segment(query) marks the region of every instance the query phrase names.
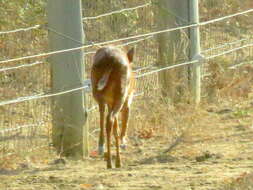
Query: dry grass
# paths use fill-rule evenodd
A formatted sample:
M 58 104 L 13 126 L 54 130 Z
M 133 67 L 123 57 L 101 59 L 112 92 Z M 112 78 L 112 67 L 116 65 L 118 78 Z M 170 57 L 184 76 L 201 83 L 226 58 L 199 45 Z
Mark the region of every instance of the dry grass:
M 245 172 L 243 173 L 238 177 L 237 178 L 232 180 L 232 182 L 230 182 L 222 187 L 222 190 L 252 190 L 253 188 L 253 174 L 251 173 L 247 173 Z
M 67 190 L 71 188 L 76 190 L 105 188 L 106 189 L 161 189 L 184 190 L 191 188 L 197 190 L 219 189 L 238 190 L 246 190 L 251 188 L 252 175 L 248 174 L 252 171 L 252 124 L 253 108 L 251 104 L 251 97 L 245 98 L 243 102 L 219 100 L 223 103 L 204 103 L 200 106 L 196 108 L 188 104 L 169 105 L 161 98 L 155 98 L 149 97 L 147 102 L 145 96 L 136 98 L 133 107 L 129 131 L 129 146 L 127 150 L 122 153 L 124 165 L 122 169 L 114 169 L 109 171 L 105 169 L 105 162 L 101 159 L 96 157 L 79 161 L 70 160 L 63 158 L 66 161 L 59 161 L 55 153 L 44 148 L 33 153 L 10 158 L 5 163 L 5 168 L 0 169 L 0 176 L 1 180 L 0 187 L 4 189 L 24 189 L 29 190 L 38 187 L 44 190 L 59 189 Z M 184 134 L 178 144 L 168 153 L 163 153 L 170 146 L 180 134 Z

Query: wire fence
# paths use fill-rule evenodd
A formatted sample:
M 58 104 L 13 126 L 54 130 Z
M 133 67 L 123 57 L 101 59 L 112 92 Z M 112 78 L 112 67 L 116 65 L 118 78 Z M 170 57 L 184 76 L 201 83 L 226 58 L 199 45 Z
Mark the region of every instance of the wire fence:
M 253 39 L 249 37 L 252 36 L 252 24 L 245 23 L 247 16 L 252 14 L 253 9 L 242 11 L 217 18 L 213 18 L 199 23 L 188 23 L 182 26 L 178 26 L 173 28 L 159 29 L 153 13 L 157 6 L 149 2 L 144 1 L 138 4 L 134 1 L 129 1 L 127 7 L 118 4 L 107 6 L 101 6 L 101 2 L 96 0 L 84 5 L 88 8 L 84 10 L 85 15 L 91 15 L 97 13 L 95 16 L 85 16 L 83 19 L 85 27 L 85 33 L 88 42 L 93 42 L 88 45 L 80 43 L 80 47 L 44 53 L 47 46 L 47 32 L 53 32 L 67 39 L 71 38 L 49 28 L 45 25 L 35 25 L 30 27 L 4 31 L 0 32 L 0 35 L 16 35 L 16 37 L 25 40 L 19 45 L 20 50 L 13 52 L 8 51 L 11 47 L 15 46 L 16 42 L 6 42 L 5 46 L 1 51 L 4 59 L 0 60 L 0 80 L 1 84 L 0 91 L 3 95 L 0 98 L 0 139 L 2 142 L 0 146 L 0 154 L 3 156 L 35 149 L 50 144 L 51 128 L 51 106 L 50 97 L 57 96 L 81 90 L 89 91 L 90 85 L 88 80 L 80 86 L 73 87 L 55 92 L 51 93 L 50 78 L 50 66 L 45 58 L 56 54 L 69 52 L 84 49 L 85 60 L 86 64 L 86 71 L 89 77 L 92 56 L 97 48 L 106 45 L 113 44 L 120 47 L 124 47 L 130 45 L 136 45 L 137 49 L 135 63 L 138 82 L 136 97 L 144 96 L 147 97 L 152 97 L 152 93 L 159 87 L 159 77 L 158 73 L 167 70 L 174 69 L 188 65 L 197 63 L 197 61 L 190 61 L 186 58 L 178 57 L 174 65 L 163 67 L 159 67 L 159 60 L 158 43 L 156 37 L 161 34 L 178 31 L 182 32 L 193 27 L 200 27 L 202 52 L 206 59 L 200 61 L 208 66 L 203 67 L 204 72 L 212 72 L 212 68 L 208 68 L 215 62 L 228 63 L 227 67 L 237 68 L 244 63 L 249 64 L 252 59 L 252 53 Z M 87 112 L 95 111 L 97 107 L 90 93 L 88 93 Z M 93 126 L 98 124 L 98 112 L 92 112 L 92 117 L 89 117 L 89 126 Z M 95 146 L 97 129 L 91 128 L 90 134 L 93 139 L 92 146 Z M 210 81 L 207 77 L 205 84 L 208 89 Z M 207 6 L 204 2 L 201 6 L 203 10 Z M 33 51 L 34 46 L 40 47 Z M 7 40 L 12 38 L 7 36 Z M 214 77 L 211 73 L 210 77 Z
M 174 28 L 170 28 L 163 30 L 156 31 L 143 34 L 136 35 L 128 37 L 121 38 L 112 40 L 105 41 L 97 43 L 94 43 L 90 45 L 86 45 L 75 48 L 61 50 L 44 53 L 22 57 L 11 59 L 0 61 L 0 64 L 14 62 L 21 61 L 29 59 L 45 57 L 61 53 L 64 53 L 78 50 L 82 49 L 89 48 L 96 46 L 99 47 L 115 43 L 117 43 L 128 40 L 134 40 L 132 39 L 147 37 L 156 35 L 169 32 L 191 28 L 195 27 L 202 26 L 214 23 L 223 21 L 227 19 L 241 15 L 242 15 L 253 12 L 253 8 L 249 10 L 238 13 L 226 16 L 208 21 L 202 22 L 196 24 L 192 24 L 184 26 Z M 93 51 L 91 52 L 86 52 L 84 53 L 85 55 L 90 54 L 95 52 Z

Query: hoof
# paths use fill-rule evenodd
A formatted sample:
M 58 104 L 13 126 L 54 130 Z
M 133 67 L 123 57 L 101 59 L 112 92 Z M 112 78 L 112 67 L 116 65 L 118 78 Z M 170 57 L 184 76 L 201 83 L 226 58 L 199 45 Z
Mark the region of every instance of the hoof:
M 99 156 L 100 155 L 104 155 L 104 146 L 99 146 L 98 151 Z
M 107 169 L 112 169 L 112 164 L 111 163 L 107 163 Z
M 121 168 L 121 164 L 119 163 L 120 164 L 116 164 L 115 167 L 117 168 Z
M 120 147 L 122 150 L 126 150 L 127 146 L 126 144 L 121 144 Z
M 123 137 L 122 142 L 120 146 L 121 149 L 125 150 L 127 147 L 127 141 L 125 137 L 124 139 Z

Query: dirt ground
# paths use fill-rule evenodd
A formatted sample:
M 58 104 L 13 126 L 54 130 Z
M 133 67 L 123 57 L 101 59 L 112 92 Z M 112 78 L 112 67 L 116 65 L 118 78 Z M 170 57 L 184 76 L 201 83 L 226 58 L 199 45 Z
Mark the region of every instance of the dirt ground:
M 106 164 L 103 158 L 93 157 L 79 161 L 51 158 L 42 162 L 28 156 L 24 162 L 14 169 L 0 169 L 0 189 L 7 190 L 31 190 L 35 189 L 46 190 L 75 190 L 94 189 L 99 190 L 108 189 L 129 190 L 127 189 L 140 190 L 156 189 L 189 190 L 214 190 L 223 189 L 224 185 L 228 184 L 244 175 L 253 171 L 253 129 L 252 124 L 253 106 L 252 102 L 248 102 L 238 107 L 234 106 L 206 107 L 192 111 L 193 116 L 196 115 L 197 119 L 197 123 L 192 127 L 187 130 L 185 134 L 177 138 L 167 138 L 162 134 L 152 134 L 143 138 L 135 136 L 130 136 L 128 150 L 122 151 L 123 165 L 122 169 L 113 169 L 109 170 L 105 169 Z M 173 145 L 172 149 L 166 153 L 164 152 Z

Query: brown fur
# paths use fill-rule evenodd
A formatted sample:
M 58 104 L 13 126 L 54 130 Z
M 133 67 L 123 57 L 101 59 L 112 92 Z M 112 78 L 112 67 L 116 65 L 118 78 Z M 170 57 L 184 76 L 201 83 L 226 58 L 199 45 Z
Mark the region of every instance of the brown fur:
M 98 50 L 95 54 L 91 72 L 92 89 L 93 95 L 95 99 L 99 105 L 100 117 L 100 126 L 99 149 L 99 153 L 103 155 L 104 135 L 104 117 L 105 107 L 107 104 L 108 112 L 106 124 L 107 146 L 108 157 L 107 160 L 107 168 L 111 168 L 111 133 L 113 128 L 113 133 L 115 138 L 117 155 L 116 156 L 116 167 L 121 167 L 121 163 L 119 149 L 119 142 L 124 140 L 126 133 L 127 126 L 129 114 L 129 108 L 133 94 L 134 84 L 134 78 L 133 73 L 131 67 L 131 63 L 133 59 L 134 50 L 132 48 L 127 54 L 121 50 L 115 47 L 105 47 Z M 122 127 L 121 134 L 119 137 L 118 130 L 118 114 L 121 110 L 122 114 Z

